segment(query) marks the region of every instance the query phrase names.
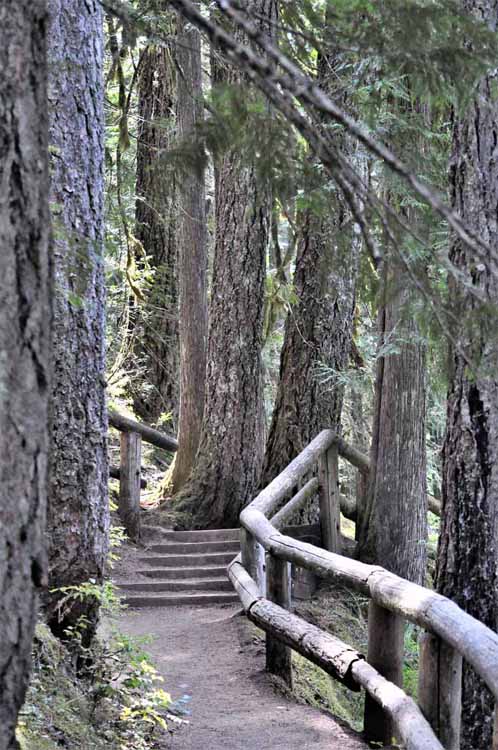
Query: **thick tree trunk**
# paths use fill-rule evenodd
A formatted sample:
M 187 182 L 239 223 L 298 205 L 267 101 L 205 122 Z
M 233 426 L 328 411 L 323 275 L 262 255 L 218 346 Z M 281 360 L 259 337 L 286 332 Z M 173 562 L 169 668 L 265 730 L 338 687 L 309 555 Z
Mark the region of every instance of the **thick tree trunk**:
M 23 702 L 30 671 L 32 637 L 37 614 L 37 592 L 46 583 L 44 534 L 46 501 L 47 437 L 47 407 L 50 376 L 50 309 L 51 283 L 49 271 L 48 242 L 50 227 L 48 204 L 48 168 L 46 60 L 46 2 L 42 0 L 8 0 L 0 10 L 0 169 L 1 180 L 0 225 L 0 587 L 2 598 L 0 617 L 0 750 L 13 750 L 18 747 L 14 736 L 18 711 Z
M 352 340 L 355 293 L 360 244 L 352 229 L 351 216 L 341 194 L 329 191 L 330 201 L 326 209 L 308 209 L 304 215 L 294 277 L 294 290 L 298 300 L 287 316 L 280 366 L 280 379 L 266 449 L 261 485 L 265 486 L 286 467 L 305 446 L 324 428 L 340 431 L 343 394 L 343 387 L 336 376 L 348 367 Z M 337 58 L 332 54 L 321 54 L 318 63 L 318 74 L 321 86 L 333 96 L 344 98 L 344 89 Z M 337 142 L 344 152 L 351 148 L 349 141 L 343 134 L 337 134 Z M 312 507 L 307 515 L 309 521 L 318 511 Z M 320 186 L 321 196 L 328 187 L 325 183 Z
M 172 492 L 177 493 L 186 482 L 193 467 L 199 444 L 204 406 L 208 318 L 207 313 L 207 233 L 205 199 L 205 181 L 204 170 L 185 174 L 179 187 L 178 239 L 179 255 L 179 275 L 180 376 L 180 408 L 178 437 L 179 447 L 175 458 L 172 476 Z M 178 77 L 178 138 L 186 140 L 195 136 L 195 128 L 203 121 L 201 48 L 200 33 L 195 29 L 187 30 L 185 21 L 179 20 L 177 61 L 182 72 Z
M 167 168 L 165 157 L 175 140 L 176 87 L 174 66 L 170 51 L 164 47 L 151 44 L 144 51 L 140 63 L 138 83 L 138 131 L 136 185 L 136 237 L 149 260 L 154 276 L 147 292 L 145 302 L 135 304 L 133 308 L 134 353 L 139 362 L 139 376 L 131 384 L 135 412 L 147 422 L 155 422 L 162 413 L 171 413 L 173 431 L 177 429 L 179 396 L 178 287 L 177 272 L 177 191 L 173 170 Z M 143 257 L 137 252 L 136 264 L 143 267 Z
M 51 194 L 55 232 L 54 255 L 55 276 L 53 361 L 54 365 L 54 393 L 51 405 L 52 424 L 48 513 L 49 581 L 51 589 L 92 580 L 101 582 L 107 551 L 109 519 L 107 495 L 108 469 L 106 451 L 107 418 L 105 404 L 104 336 L 104 287 L 102 248 L 103 226 L 103 32 L 101 7 L 98 0 L 50 0 L 50 142 L 53 149 Z M 99 604 L 93 599 L 69 602 L 63 611 L 56 611 L 62 594 L 55 592 L 47 598 L 47 615 L 54 632 L 60 634 L 83 614 L 91 621 L 86 635 L 91 638 Z
M 440 592 L 453 599 L 465 610 L 494 630 L 498 628 L 498 352 L 496 303 L 498 299 L 498 283 L 496 279 L 496 266 L 498 259 L 498 161 L 496 157 L 496 145 L 498 138 L 498 104 L 494 90 L 494 73 L 480 83 L 474 100 L 465 115 L 454 118 L 453 151 L 450 174 L 452 205 L 465 221 L 490 247 L 489 261 L 495 265 L 492 269 L 475 265 L 460 242 L 454 239 L 450 253 L 452 261 L 468 278 L 468 283 L 488 302 L 486 307 L 480 306 L 469 287 L 464 289 L 451 282 L 451 293 L 460 327 L 453 332 L 446 435 L 443 456 L 443 513 L 437 565 L 437 587 Z M 472 670 L 464 665 L 463 687 L 462 750 L 491 748 L 493 703 L 491 695 Z M 468 0 L 463 7 L 487 21 L 494 31 L 498 27 L 497 3 Z
M 379 324 L 379 354 L 377 366 L 370 461 L 371 467 L 365 503 L 357 508 L 357 538 L 360 559 L 382 565 L 390 571 L 419 584 L 425 583 L 427 528 L 426 455 L 425 444 L 425 350 L 409 308 L 410 296 L 406 290 L 407 280 L 400 271 L 390 274 L 385 261 L 382 272 Z M 399 618 L 391 618 L 390 649 L 393 656 L 393 670 L 385 677 L 401 687 L 403 680 L 403 661 L 404 627 Z M 392 721 L 378 709 L 371 698 L 367 696 L 365 707 L 365 725 L 370 736 L 377 740 L 389 741 L 393 734 Z M 385 625 L 385 612 L 372 607 L 369 614 L 370 635 L 378 637 Z M 369 649 L 369 658 L 376 659 L 374 642 L 373 649 Z
M 383 272 L 383 291 L 384 295 L 379 316 L 380 347 L 393 350 L 378 358 L 371 457 L 371 470 L 366 507 L 359 520 L 359 552 L 362 560 L 379 563 L 394 573 L 418 583 L 424 583 L 426 563 L 427 517 L 425 430 L 425 348 L 421 343 L 416 324 L 409 312 L 409 295 L 400 288 L 404 278 L 398 271 L 396 283 L 393 277 L 388 278 L 386 267 Z
M 323 429 L 328 428 L 339 430 L 343 392 L 343 388 L 331 379 L 325 382 L 324 373 L 319 373 L 319 366 L 325 366 L 337 373 L 348 366 L 351 342 L 358 254 L 358 245 L 347 230 L 342 235 L 344 241 L 339 244 L 337 240 L 346 217 L 338 201 L 330 211 L 330 218 L 321 218 L 308 211 L 299 248 L 294 280 L 297 301 L 287 317 L 280 367 L 280 380 L 268 439 L 261 485 L 265 486 L 288 465 L 293 458 Z
M 216 194 L 216 229 L 211 298 L 204 417 L 196 464 L 190 479 L 176 498 L 176 508 L 193 513 L 193 525 L 197 527 L 228 527 L 237 525 L 239 512 L 253 497 L 259 480 L 263 452 L 262 391 L 261 357 L 265 264 L 270 231 L 271 199 L 270 189 L 259 179 L 254 167 L 242 163 L 236 152 L 227 152 L 215 166 Z M 235 68 L 217 62 L 214 66 L 215 83 L 237 85 L 247 94 L 248 83 Z M 276 6 L 274 0 L 253 0 L 246 9 L 267 29 L 264 19 L 275 18 Z

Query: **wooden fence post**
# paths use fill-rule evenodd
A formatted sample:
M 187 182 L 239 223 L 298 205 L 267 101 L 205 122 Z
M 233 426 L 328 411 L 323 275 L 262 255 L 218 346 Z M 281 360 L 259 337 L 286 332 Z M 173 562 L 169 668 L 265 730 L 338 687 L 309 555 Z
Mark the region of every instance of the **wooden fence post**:
M 318 458 L 318 472 L 320 487 L 320 521 L 322 533 L 322 543 L 328 551 L 340 554 L 340 509 L 338 463 L 338 451 L 335 443 Z
M 419 705 L 423 713 L 446 750 L 459 750 L 460 746 L 462 669 L 462 657 L 458 652 L 435 635 L 424 633 L 420 639 L 418 699 Z
M 119 515 L 130 538 L 136 542 L 140 539 L 140 494 L 141 450 L 141 435 L 133 432 L 121 432 L 120 437 L 120 485 L 118 509 Z
M 266 596 L 265 556 L 264 549 L 248 531 L 243 526 L 240 530 L 240 535 L 242 563 L 245 568 L 257 585 L 262 596 Z
M 386 679 L 401 687 L 403 679 L 404 621 L 397 615 L 370 601 L 368 617 L 368 652 L 367 661 L 373 667 Z M 390 746 L 393 736 L 393 728 L 392 721 L 382 707 L 367 694 L 365 698 L 364 733 L 368 742 L 375 742 Z
M 291 604 L 290 583 L 290 563 L 268 554 L 266 560 L 267 598 L 276 604 L 288 610 Z M 278 639 L 272 637 L 268 631 L 266 637 L 266 667 L 269 672 L 279 677 L 292 689 L 292 650 Z

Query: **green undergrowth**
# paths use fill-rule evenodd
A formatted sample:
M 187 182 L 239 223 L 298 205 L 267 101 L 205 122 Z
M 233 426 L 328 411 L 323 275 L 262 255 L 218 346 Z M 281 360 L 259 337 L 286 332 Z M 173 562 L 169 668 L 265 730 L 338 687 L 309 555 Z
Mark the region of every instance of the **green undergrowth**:
M 99 634 L 89 654 L 88 670 L 84 677 L 77 675 L 74 666 L 74 653 L 55 637 L 44 623 L 39 623 L 36 629 L 33 647 L 33 671 L 24 707 L 20 713 L 17 734 L 21 750 L 59 750 L 64 747 L 74 750 L 164 750 L 170 747 L 170 731 L 181 719 L 171 714 L 171 697 L 163 690 L 162 680 L 147 655 L 142 649 L 145 639 L 134 639 L 117 632 L 106 623 L 105 636 Z
M 311 600 L 298 603 L 295 609 L 296 614 L 323 629 L 355 648 L 361 653 L 366 655 L 368 638 L 368 599 L 342 587 L 330 585 L 320 589 Z M 363 693 L 349 690 L 322 670 L 298 654 L 293 654 L 295 696 L 300 700 L 312 706 L 329 712 L 334 716 L 344 721 L 355 730 L 361 731 L 363 726 Z M 418 676 L 418 629 L 409 624 L 405 631 L 404 689 L 411 697 L 416 697 Z
M 311 600 L 299 603 L 296 607 L 296 614 L 332 634 L 362 652 L 366 654 L 367 638 L 367 599 L 343 588 L 329 586 L 319 590 Z M 301 700 L 317 708 L 328 711 L 358 731 L 362 729 L 363 699 L 361 693 L 352 692 L 305 658 L 294 653 L 293 658 L 295 695 Z

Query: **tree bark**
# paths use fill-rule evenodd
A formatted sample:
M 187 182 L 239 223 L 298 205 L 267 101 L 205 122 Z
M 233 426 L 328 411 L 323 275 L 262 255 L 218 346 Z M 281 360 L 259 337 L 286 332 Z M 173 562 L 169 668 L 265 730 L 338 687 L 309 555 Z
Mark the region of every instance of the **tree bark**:
M 420 339 L 417 325 L 410 313 L 410 296 L 402 287 L 408 284 L 401 272 L 390 274 L 386 265 L 382 272 L 383 297 L 379 314 L 379 356 L 377 365 L 373 431 L 371 451 L 371 469 L 366 506 L 359 517 L 359 556 L 363 561 L 376 562 L 396 574 L 420 584 L 425 581 L 427 529 L 426 455 L 425 448 L 425 348 Z M 383 347 L 388 350 L 382 355 Z
M 294 277 L 294 288 L 297 300 L 287 316 L 280 366 L 280 379 L 266 449 L 261 485 L 267 486 L 322 429 L 331 428 L 339 433 L 344 389 L 336 376 L 348 367 L 352 339 L 356 281 L 358 269 L 360 243 L 354 233 L 350 214 L 343 198 L 338 192 L 329 190 L 330 200 L 327 207 L 309 208 L 304 215 Z M 318 59 L 318 74 L 320 84 L 335 98 L 345 96 L 335 55 L 323 53 Z M 349 140 L 342 134 L 336 136 L 337 142 L 343 152 L 351 148 Z M 321 196 L 327 186 L 325 182 L 317 187 Z M 320 367 L 327 367 L 328 373 L 320 372 Z
M 469 251 L 457 238 L 453 238 L 450 253 L 451 260 L 468 279 L 468 287 L 457 286 L 452 280 L 450 292 L 459 326 L 454 329 L 450 357 L 450 380 L 443 462 L 442 496 L 443 500 L 442 526 L 437 559 L 437 590 L 453 599 L 466 611 L 494 630 L 498 628 L 498 375 L 498 353 L 496 305 L 498 290 L 496 271 L 472 261 Z M 450 167 L 450 181 L 452 205 L 465 221 L 490 247 L 489 262 L 496 264 L 498 257 L 498 232 L 496 222 L 498 207 L 498 164 L 496 156 L 498 105 L 494 91 L 494 73 L 480 81 L 473 101 L 465 114 L 453 118 L 453 152 Z M 491 694 L 468 666 L 464 664 L 462 706 L 462 750 L 491 747 L 493 728 L 493 702 Z M 463 4 L 465 10 L 485 20 L 495 32 L 498 24 L 498 10 L 495 2 L 467 0 Z M 473 294 L 477 290 L 486 304 L 481 306 Z
M 379 317 L 379 340 L 370 462 L 371 467 L 365 504 L 357 507 L 358 549 L 360 559 L 365 562 L 377 563 L 392 572 L 418 584 L 425 583 L 427 531 L 426 455 L 425 446 L 425 347 L 421 342 L 416 322 L 410 314 L 410 295 L 407 290 L 407 278 L 399 271 L 390 273 L 385 262 L 381 270 L 381 294 Z M 369 612 L 369 660 L 373 665 L 383 644 L 387 644 L 392 656 L 390 667 L 385 674 L 381 664 L 377 665 L 385 677 L 401 687 L 403 682 L 403 662 L 404 628 L 400 618 L 372 605 Z M 395 730 L 390 716 L 376 706 L 369 695 L 365 702 L 365 726 L 370 740 L 389 742 Z
M 259 178 L 253 165 L 244 163 L 234 150 L 223 155 L 215 165 L 216 213 L 216 228 L 211 297 L 204 416 L 196 464 L 189 481 L 176 498 L 177 509 L 192 513 L 194 527 L 232 527 L 237 525 L 240 511 L 253 497 L 259 481 L 263 451 L 262 388 L 261 356 L 265 267 L 271 220 L 271 190 Z M 247 95 L 249 84 L 236 68 L 216 61 L 213 66 L 213 78 L 216 85 L 230 85 L 239 87 L 242 95 Z M 272 0 L 254 0 L 246 8 L 262 27 L 268 30 L 266 19 L 276 18 L 276 3 Z
M 207 233 L 205 200 L 205 179 L 204 170 L 199 164 L 194 172 L 184 175 L 179 190 L 178 241 L 179 253 L 179 285 L 180 289 L 179 314 L 180 338 L 180 408 L 178 438 L 179 447 L 175 458 L 171 481 L 173 494 L 178 492 L 186 482 L 192 470 L 199 445 L 204 405 L 208 325 L 207 306 Z M 177 61 L 182 72 L 178 77 L 178 137 L 185 141 L 195 136 L 195 129 L 203 120 L 201 45 L 200 33 L 195 29 L 188 29 L 186 22 L 181 18 L 179 25 Z
M 50 0 L 50 11 L 50 142 L 53 149 L 51 194 L 54 222 L 54 268 L 55 274 L 53 358 L 54 368 L 54 390 L 51 405 L 51 443 L 48 520 L 49 572 L 50 590 L 90 581 L 101 583 L 108 544 L 109 514 L 107 494 L 108 472 L 106 444 L 107 422 L 105 398 L 103 235 L 103 32 L 101 6 L 98 0 Z M 83 614 L 89 619 L 86 641 L 91 639 L 98 614 L 98 602 L 91 598 L 70 601 L 61 612 L 57 610 L 62 594 L 55 592 L 47 595 L 47 617 L 54 632 L 60 635 Z
M 0 168 L 1 181 L 0 222 L 0 425 L 0 588 L 2 595 L 0 618 L 0 750 L 13 750 L 18 747 L 15 737 L 17 714 L 24 700 L 31 663 L 31 643 L 37 615 L 38 593 L 42 585 L 46 585 L 46 567 L 44 534 L 46 506 L 48 397 L 51 373 L 50 369 L 51 280 L 48 245 L 50 226 L 48 199 L 48 147 L 46 38 L 47 6 L 45 0 L 8 0 L 0 10 Z
M 134 304 L 134 353 L 139 363 L 139 378 L 131 384 L 135 412 L 147 422 L 155 422 L 163 412 L 172 414 L 172 429 L 176 432 L 178 420 L 179 388 L 178 291 L 177 266 L 177 187 L 174 172 L 165 162 L 166 153 L 175 141 L 176 80 L 171 51 L 161 45 L 149 44 L 141 56 L 138 83 L 138 131 L 136 185 L 136 237 L 143 251 L 148 257 L 154 276 L 147 290 L 146 301 Z M 143 267 L 142 252 L 137 252 L 136 264 Z
M 358 247 L 350 237 L 340 244 L 335 241 L 345 216 L 331 209 L 329 218 L 321 218 L 308 211 L 305 219 L 294 278 L 294 284 L 297 302 L 287 316 L 280 368 L 280 378 L 266 451 L 261 486 L 267 486 L 323 428 L 339 429 L 343 392 L 342 386 L 323 382 L 318 370 L 318 365 L 325 365 L 336 373 L 347 368 L 351 343 Z

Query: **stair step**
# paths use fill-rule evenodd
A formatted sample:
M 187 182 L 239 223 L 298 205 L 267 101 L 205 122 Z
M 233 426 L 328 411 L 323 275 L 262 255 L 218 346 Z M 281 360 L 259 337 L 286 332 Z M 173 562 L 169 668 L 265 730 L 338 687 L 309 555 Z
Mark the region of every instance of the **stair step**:
M 213 592 L 211 593 L 201 593 L 181 594 L 177 593 L 165 594 L 130 595 L 123 597 L 122 601 L 129 606 L 139 608 L 151 607 L 172 606 L 189 605 L 206 606 L 214 604 L 227 604 L 239 602 L 239 598 L 235 592 Z
M 175 554 L 155 555 L 141 556 L 139 559 L 141 563 L 145 563 L 151 565 L 165 567 L 175 567 L 182 566 L 191 567 L 209 565 L 228 565 L 237 554 L 233 552 L 217 552 L 215 553 L 173 555 Z
M 233 587 L 229 579 L 225 578 L 187 579 L 177 580 L 157 580 L 147 581 L 121 582 L 118 584 L 119 588 L 127 591 L 150 592 L 171 592 L 180 591 L 184 592 L 193 591 L 215 591 L 219 592 L 228 591 L 233 592 Z
M 161 527 L 144 525 L 142 529 L 145 535 L 159 535 L 162 540 L 176 542 L 198 542 L 221 541 L 234 541 L 238 542 L 240 537 L 240 531 L 238 528 L 234 529 L 194 530 L 196 531 L 175 531 L 162 529 Z
M 211 541 L 189 542 L 172 542 L 168 541 L 167 543 L 157 543 L 151 544 L 148 548 L 148 552 L 170 554 L 208 554 L 218 552 L 228 552 L 235 556 L 241 550 L 238 541 Z
M 156 568 L 146 568 L 137 570 L 137 573 L 152 578 L 160 578 L 164 580 L 192 579 L 211 578 L 222 578 L 226 577 L 226 564 L 219 566 L 182 567 Z

